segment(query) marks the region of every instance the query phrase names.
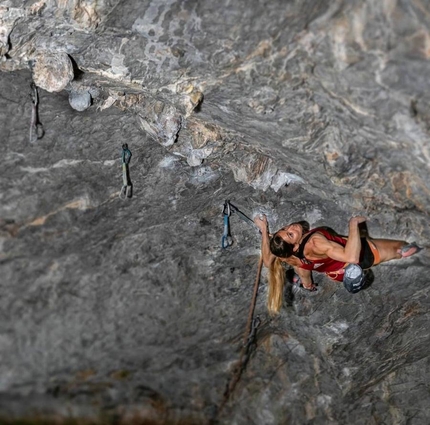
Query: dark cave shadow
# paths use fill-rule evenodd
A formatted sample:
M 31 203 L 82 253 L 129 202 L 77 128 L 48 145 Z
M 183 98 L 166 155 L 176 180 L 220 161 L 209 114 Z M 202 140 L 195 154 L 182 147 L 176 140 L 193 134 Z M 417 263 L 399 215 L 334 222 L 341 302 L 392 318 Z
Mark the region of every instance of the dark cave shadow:
M 79 68 L 74 58 L 70 55 L 68 55 L 69 58 L 72 64 L 74 75 L 74 80 L 81 80 L 84 74 L 85 73 L 81 70 Z
M 198 114 L 202 109 L 202 105 L 204 100 L 204 96 L 203 96 L 199 103 L 196 106 L 193 111 L 194 113 Z

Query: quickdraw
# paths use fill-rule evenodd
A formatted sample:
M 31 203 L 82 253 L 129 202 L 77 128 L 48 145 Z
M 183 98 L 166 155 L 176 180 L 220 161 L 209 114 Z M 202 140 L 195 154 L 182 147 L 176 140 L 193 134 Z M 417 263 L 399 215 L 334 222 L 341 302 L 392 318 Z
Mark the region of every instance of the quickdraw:
M 227 248 L 233 244 L 233 240 L 231 236 L 230 229 L 230 224 L 229 219 L 231 214 L 231 210 L 229 201 L 225 201 L 223 209 L 224 230 L 221 242 L 221 246 L 223 249 Z
M 223 207 L 224 231 L 221 242 L 221 246 L 223 249 L 227 248 L 233 244 L 233 240 L 231 236 L 230 229 L 230 225 L 229 218 L 233 212 L 237 214 L 239 218 L 249 224 L 258 229 L 253 220 L 241 211 L 234 205 L 228 200 L 226 200 Z
M 123 181 L 123 185 L 121 189 L 120 196 L 119 194 L 120 199 L 131 198 L 132 196 L 132 183 L 130 178 L 129 169 L 129 165 L 132 154 L 129 149 L 127 144 L 122 144 L 122 159 Z
M 39 121 L 38 114 L 38 104 L 39 102 L 37 86 L 32 82 L 30 85 L 31 91 L 30 95 L 32 103 L 32 111 L 30 127 L 29 142 L 32 144 L 43 137 L 45 132 L 43 126 Z

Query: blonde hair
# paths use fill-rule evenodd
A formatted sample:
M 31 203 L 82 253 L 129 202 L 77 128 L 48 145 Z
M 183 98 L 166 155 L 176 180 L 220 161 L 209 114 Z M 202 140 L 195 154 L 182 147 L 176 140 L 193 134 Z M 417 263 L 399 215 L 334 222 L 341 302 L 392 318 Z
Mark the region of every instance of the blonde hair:
M 281 260 L 277 257 L 269 268 L 268 273 L 268 301 L 267 306 L 270 314 L 278 314 L 282 305 L 283 297 L 283 293 L 285 281 L 285 272 Z

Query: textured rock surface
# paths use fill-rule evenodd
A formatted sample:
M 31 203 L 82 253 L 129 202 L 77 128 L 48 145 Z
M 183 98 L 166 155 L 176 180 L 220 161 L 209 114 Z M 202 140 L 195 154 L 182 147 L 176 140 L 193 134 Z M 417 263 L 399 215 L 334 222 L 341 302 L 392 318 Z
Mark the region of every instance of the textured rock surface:
M 73 80 L 74 76 L 72 63 L 67 54 L 55 54 L 44 52 L 38 54 L 34 60 L 34 64 L 32 67 L 32 78 L 36 85 L 41 88 L 50 92 L 59 92 L 65 89 L 69 83 Z
M 78 111 L 83 111 L 87 109 L 91 106 L 91 96 L 89 92 L 87 91 L 79 91 L 81 92 L 72 91 L 69 96 L 69 100 L 70 106 L 74 109 Z
M 231 220 L 235 246 L 221 251 L 222 203 L 229 198 L 249 215 L 259 212 L 268 214 L 272 229 L 304 217 L 313 225 L 327 224 L 345 233 L 350 214 L 366 213 L 371 236 L 408 239 L 429 246 L 430 172 L 430 98 L 428 88 L 430 65 L 430 3 L 426 1 L 208 1 L 10 1 L 0 5 L 0 138 L 4 156 L 0 182 L 0 416 L 11 420 L 24 417 L 93 418 L 104 424 L 112 418 L 142 418 L 162 423 L 342 424 L 428 424 L 429 358 L 428 293 L 430 259 L 426 250 L 414 258 L 375 267 L 373 285 L 354 296 L 318 275 L 319 292 L 310 294 L 286 288 L 286 303 L 278 318 L 269 318 L 265 311 L 266 279 L 264 271 L 256 308 L 262 322 L 249 364 L 228 404 L 219 412 L 225 389 L 239 354 L 259 256 L 259 234 L 235 216 Z M 40 86 L 39 118 L 45 129 L 44 137 L 31 146 L 27 140 L 31 114 L 30 81 Z M 134 198 L 122 202 L 118 197 L 122 183 L 121 144 L 128 143 L 133 154 L 130 167 Z M 39 81 L 36 66 L 41 55 L 65 59 L 47 67 L 48 86 Z M 73 106 L 76 94 L 84 94 L 87 101 Z

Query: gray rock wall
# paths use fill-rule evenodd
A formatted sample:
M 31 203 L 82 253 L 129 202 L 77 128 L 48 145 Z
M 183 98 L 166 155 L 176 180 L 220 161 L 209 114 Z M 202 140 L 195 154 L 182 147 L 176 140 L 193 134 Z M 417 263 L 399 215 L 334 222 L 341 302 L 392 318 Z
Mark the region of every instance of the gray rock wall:
M 348 217 L 358 213 L 368 215 L 371 236 L 398 238 L 429 245 L 430 170 L 429 153 L 430 100 L 428 90 L 430 3 L 422 1 L 249 2 L 125 1 L 8 1 L 0 5 L 0 137 L 4 161 L 0 177 L 0 416 L 5 424 L 23 419 L 90 420 L 100 423 L 353 424 L 428 424 L 430 416 L 428 408 L 428 252 L 374 268 L 374 282 L 364 291 L 352 296 L 340 286 L 317 275 L 318 293 L 310 294 L 288 285 L 281 315 L 269 318 L 266 309 L 267 283 L 264 269 L 255 309 L 262 322 L 249 362 L 228 402 L 223 405 L 224 393 L 238 360 L 260 252 L 258 232 L 233 214 L 231 224 L 234 246 L 221 250 L 223 200 L 230 199 L 248 214 L 267 213 L 272 231 L 293 220 L 306 219 L 314 226 L 324 224 L 346 233 Z M 126 142 L 133 154 L 130 164 L 133 198 L 118 199 L 122 184 L 121 145 Z M 28 138 L 33 122 L 30 82 L 38 84 L 38 118 L 44 129 L 43 138 Z

